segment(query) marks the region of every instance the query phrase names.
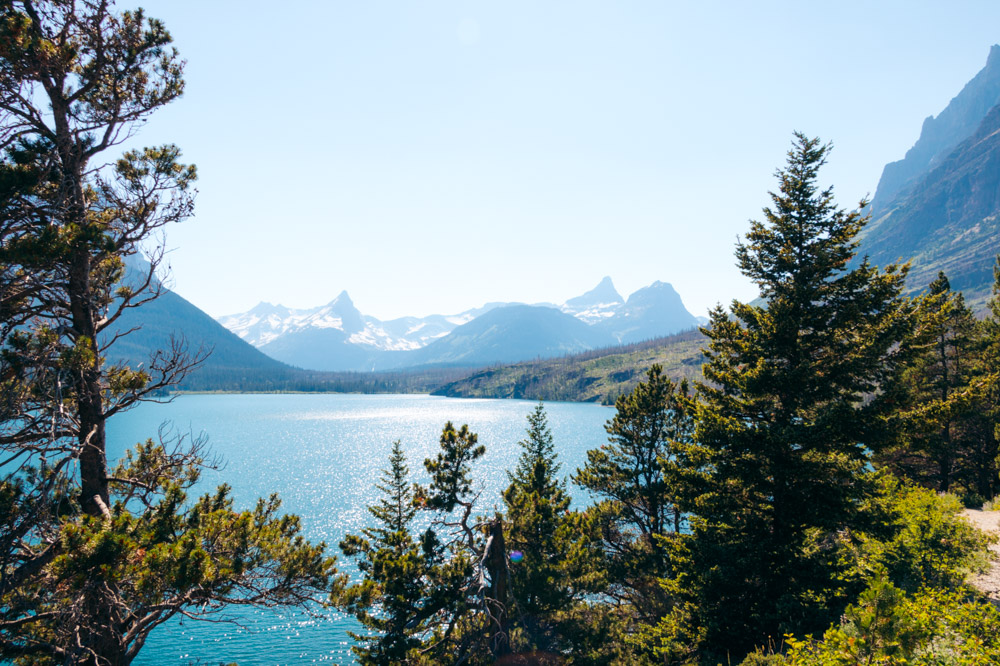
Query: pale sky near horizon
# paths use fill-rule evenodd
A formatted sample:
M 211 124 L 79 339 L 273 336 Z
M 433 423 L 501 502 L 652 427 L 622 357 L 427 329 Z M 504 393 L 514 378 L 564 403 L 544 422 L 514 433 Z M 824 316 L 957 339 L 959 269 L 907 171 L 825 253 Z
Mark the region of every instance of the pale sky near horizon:
M 735 270 L 734 243 L 760 213 L 795 129 L 833 142 L 835 148 L 820 180 L 834 186 L 840 206 L 850 207 L 875 190 L 884 163 L 901 158 L 917 138 L 925 116 L 937 114 L 984 65 L 991 45 L 1000 41 L 1000 2 L 984 2 L 537 2 L 265 2 L 246 0 L 153 0 L 142 3 L 148 14 L 164 21 L 187 64 L 185 96 L 153 115 L 139 136 L 140 144 L 176 143 L 200 171 L 196 215 L 166 232 L 174 290 L 214 316 L 245 311 L 262 300 L 297 308 L 322 305 L 346 289 L 361 312 L 385 319 L 406 315 L 451 314 L 491 301 L 556 302 L 581 294 L 608 274 L 624 296 L 659 279 L 673 284 L 691 312 L 702 316 L 713 304 L 754 297 L 755 289 Z

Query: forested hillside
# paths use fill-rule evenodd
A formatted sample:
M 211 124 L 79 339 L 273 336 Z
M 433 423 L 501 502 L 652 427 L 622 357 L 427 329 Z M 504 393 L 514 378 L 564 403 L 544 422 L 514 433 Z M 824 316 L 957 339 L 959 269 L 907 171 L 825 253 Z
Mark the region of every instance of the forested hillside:
M 617 397 L 631 391 L 654 363 L 662 366 L 666 375 L 674 379 L 695 379 L 700 377 L 703 360 L 701 349 L 705 342 L 704 336 L 696 330 L 635 344 L 590 351 L 558 358 L 533 361 L 484 369 L 433 390 L 434 395 L 471 398 L 515 398 L 519 399 L 594 402 L 613 404 Z

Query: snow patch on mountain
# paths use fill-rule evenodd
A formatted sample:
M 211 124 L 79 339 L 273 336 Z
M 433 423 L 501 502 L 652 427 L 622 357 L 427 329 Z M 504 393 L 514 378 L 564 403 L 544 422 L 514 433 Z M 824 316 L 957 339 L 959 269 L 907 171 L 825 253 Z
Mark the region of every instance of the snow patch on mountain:
M 407 351 L 421 348 L 447 335 L 457 327 L 469 322 L 499 304 L 493 304 L 454 315 L 432 315 L 424 318 L 406 317 L 384 322 L 370 316 L 362 315 L 345 291 L 327 305 L 306 309 L 295 309 L 263 302 L 246 312 L 219 317 L 217 321 L 244 340 L 259 348 L 286 335 L 311 329 L 342 330 L 348 343 L 369 349 L 387 351 Z
M 519 305 L 514 303 L 494 302 L 453 315 L 431 315 L 424 317 L 405 317 L 384 321 L 360 313 L 345 290 L 325 306 L 306 309 L 295 309 L 263 302 L 246 312 L 217 318 L 221 324 L 253 346 L 262 347 L 286 336 L 309 331 L 341 331 L 343 335 L 329 338 L 366 351 L 409 351 L 421 349 L 450 335 L 456 329 L 497 308 Z M 631 295 L 627 302 L 617 291 L 609 277 L 605 277 L 591 290 L 560 305 L 542 304 L 572 316 L 593 328 L 595 334 L 606 335 L 623 342 L 670 334 L 694 325 L 698 322 L 684 308 L 670 284 L 657 282 Z M 301 340 L 311 340 L 315 344 L 315 336 L 294 336 Z
M 613 318 L 619 314 L 625 302 L 614 286 L 610 277 L 606 275 L 596 287 L 580 296 L 568 300 L 558 307 L 564 312 L 571 314 L 588 324 L 593 324 Z

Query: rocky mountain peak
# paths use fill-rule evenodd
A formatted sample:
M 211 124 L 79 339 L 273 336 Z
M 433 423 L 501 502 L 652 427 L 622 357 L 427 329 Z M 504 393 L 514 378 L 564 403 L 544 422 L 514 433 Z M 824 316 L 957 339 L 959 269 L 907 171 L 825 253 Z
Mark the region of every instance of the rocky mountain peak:
M 342 290 L 328 305 L 332 307 L 337 305 L 350 307 L 354 307 L 353 301 L 346 290 Z
M 987 68 L 1000 66 L 1000 44 L 995 44 L 991 47 L 987 62 Z
M 360 332 L 365 329 L 365 323 L 362 314 L 355 306 L 345 289 L 333 301 L 316 313 L 315 325 L 319 327 L 336 327 L 349 334 Z
M 262 316 L 267 316 L 273 314 L 285 314 L 288 310 L 283 306 L 262 301 L 248 311 L 248 314 Z
M 685 309 L 672 285 L 658 281 L 630 296 L 627 305 L 609 277 L 604 277 L 594 288 L 559 307 L 495 302 L 451 316 L 405 317 L 385 322 L 360 313 L 345 290 L 326 305 L 305 310 L 288 310 L 283 317 L 245 313 L 219 319 L 221 323 L 274 358 L 309 369 L 366 371 L 428 364 L 467 363 L 484 364 L 569 353 L 585 349 L 667 335 L 691 327 L 697 323 Z M 255 310 L 283 307 L 262 303 Z
M 568 308 L 578 310 L 597 305 L 602 305 L 619 304 L 624 303 L 624 299 L 616 290 L 610 277 L 606 275 L 595 287 L 580 296 L 567 300 L 565 304 Z
M 626 304 L 626 310 L 638 306 L 646 307 L 655 304 L 668 304 L 672 307 L 678 307 L 683 308 L 680 297 L 676 290 L 673 288 L 672 284 L 660 281 L 656 281 L 648 286 L 640 289 L 630 295 Z
M 872 213 L 876 221 L 891 208 L 894 201 L 907 194 L 919 178 L 937 166 L 964 140 L 973 134 L 990 110 L 1000 102 L 1000 45 L 993 45 L 985 66 L 969 81 L 940 114 L 926 118 L 923 123 L 919 139 L 901 160 L 887 164 L 884 169 L 871 205 Z
M 687 311 L 679 295 L 670 283 L 656 281 L 650 285 L 640 289 L 630 295 L 626 303 L 621 307 L 619 315 L 604 324 L 617 340 L 624 343 L 636 342 L 692 328 L 698 324 L 697 319 Z

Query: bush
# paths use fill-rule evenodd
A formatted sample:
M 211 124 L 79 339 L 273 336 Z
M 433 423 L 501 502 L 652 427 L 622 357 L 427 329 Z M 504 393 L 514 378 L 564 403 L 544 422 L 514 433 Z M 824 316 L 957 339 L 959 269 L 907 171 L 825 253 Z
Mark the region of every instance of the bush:
M 869 533 L 855 535 L 852 541 L 853 571 L 848 576 L 868 584 L 882 577 L 908 593 L 927 587 L 953 589 L 962 587 L 969 572 L 984 568 L 987 561 L 988 545 L 996 539 L 978 530 L 961 517 L 962 505 L 953 495 L 939 495 L 932 491 L 904 483 L 888 474 L 880 474 L 877 478 L 879 491 L 865 510 L 871 515 L 873 527 Z
M 785 666 L 787 662 L 786 658 L 779 653 L 767 652 L 760 649 L 748 655 L 741 663 L 740 666 Z
M 1000 612 L 989 603 L 971 597 L 960 591 L 927 589 L 911 596 L 884 580 L 877 581 L 862 594 L 857 604 L 849 606 L 840 624 L 827 630 L 821 640 L 798 640 L 789 636 L 790 649 L 786 657 L 787 666 L 854 666 L 858 664 L 926 666 L 977 666 L 1000 663 Z
M 982 508 L 986 500 L 983 496 L 973 491 L 970 491 L 963 494 L 961 498 L 962 503 L 965 508 L 976 509 Z

